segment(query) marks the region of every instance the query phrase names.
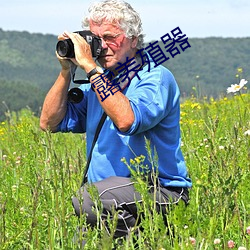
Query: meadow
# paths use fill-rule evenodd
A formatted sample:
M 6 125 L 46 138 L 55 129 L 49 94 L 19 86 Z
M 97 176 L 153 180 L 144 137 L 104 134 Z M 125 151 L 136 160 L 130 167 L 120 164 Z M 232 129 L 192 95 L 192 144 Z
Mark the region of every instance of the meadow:
M 115 227 L 115 222 L 108 221 L 111 232 L 110 236 L 103 228 L 99 221 L 99 229 L 89 229 L 86 234 L 87 244 L 85 249 L 145 249 L 161 250 L 176 249 L 250 249 L 250 105 L 250 94 L 246 92 L 231 93 L 219 99 L 193 97 L 184 101 L 181 105 L 182 148 L 193 183 L 193 187 L 190 191 L 190 203 L 186 208 L 181 204 L 170 209 L 167 218 L 169 225 L 164 225 L 162 215 L 157 214 L 154 209 L 154 203 L 147 195 L 146 185 L 142 182 L 137 188 L 143 194 L 144 202 L 138 209 L 144 214 L 141 224 L 141 229 L 138 234 L 132 233 L 125 239 L 113 240 L 112 233 Z M 7 112 L 5 121 L 0 123 L 0 249 L 12 250 L 29 249 L 81 249 L 78 239 L 83 236 L 78 234 L 76 228 L 85 224 L 84 215 L 79 221 L 75 216 L 71 202 L 71 198 L 79 188 L 82 180 L 82 175 L 86 161 L 85 152 L 85 137 L 81 134 L 53 134 L 40 131 L 38 117 L 34 116 L 31 110 L 25 109 L 17 113 Z M 143 156 L 139 156 L 126 164 L 139 166 L 143 165 Z M 96 197 L 97 208 L 102 209 Z M 133 173 L 135 178 L 140 179 L 138 173 Z

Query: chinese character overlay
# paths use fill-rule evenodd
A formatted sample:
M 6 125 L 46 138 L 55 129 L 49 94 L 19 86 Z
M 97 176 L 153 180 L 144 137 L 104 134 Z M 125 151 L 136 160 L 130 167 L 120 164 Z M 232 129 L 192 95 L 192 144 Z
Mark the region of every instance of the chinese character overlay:
M 139 71 L 141 71 L 143 66 L 148 65 L 148 72 L 150 72 L 150 61 L 149 54 L 156 67 L 170 59 L 169 54 L 173 58 L 177 55 L 184 51 L 191 46 L 188 41 L 188 37 L 186 37 L 186 34 L 183 34 L 180 28 L 176 27 L 175 29 L 171 30 L 171 32 L 166 34 L 161 37 L 161 41 L 163 42 L 166 54 L 164 52 L 159 45 L 158 41 L 150 42 L 148 46 L 137 51 L 136 55 L 140 56 L 141 64 L 136 62 L 135 57 L 129 59 L 127 56 L 125 63 L 118 63 L 119 66 L 114 69 L 119 73 L 120 73 L 119 77 L 114 78 L 114 73 L 110 71 L 104 73 L 95 78 L 91 86 L 93 90 L 96 89 L 99 94 L 102 102 L 109 96 L 113 95 L 117 92 L 122 90 L 121 89 L 120 83 L 124 82 L 128 82 L 127 87 L 130 83 L 132 77 L 137 76 L 138 79 L 141 80 L 138 74 Z
M 148 72 L 150 72 L 150 61 L 149 57 L 147 53 L 144 53 L 144 50 L 146 49 L 143 48 L 139 50 L 135 53 L 140 56 L 141 60 L 141 65 L 148 65 Z
M 114 69 L 118 71 L 118 73 L 121 73 L 120 78 L 120 82 L 128 81 L 128 85 L 130 84 L 131 78 L 130 79 L 131 75 L 130 72 L 134 72 L 133 76 L 135 75 L 140 81 L 140 78 L 138 74 L 138 71 L 142 70 L 141 65 L 142 64 L 137 64 L 135 58 L 128 59 L 128 57 L 127 57 L 125 62 L 123 63 L 119 63 L 118 61 L 119 66 Z
M 155 64 L 154 68 L 155 67 L 156 67 L 161 64 L 168 60 L 169 58 L 170 57 L 166 57 L 166 56 L 160 47 L 158 43 L 158 41 L 156 41 L 152 43 L 148 43 L 150 44 L 145 48 L 151 57 Z
M 185 34 L 181 35 L 182 33 L 181 29 L 178 27 L 177 27 L 171 31 L 171 33 L 174 38 L 171 37 L 168 33 L 161 37 L 161 39 L 165 46 L 166 52 L 170 53 L 173 59 L 176 55 L 180 54 L 180 51 L 179 46 L 183 52 L 189 47 L 191 47 L 191 46 L 188 41 L 188 38 Z
M 109 96 L 110 96 L 110 94 L 108 90 L 105 85 L 106 85 L 106 80 L 107 82 L 106 75 L 104 72 L 102 75 L 101 73 L 98 77 L 94 78 L 94 81 L 92 82 L 92 86 L 95 90 L 96 89 L 100 96 L 102 102 L 103 101 Z

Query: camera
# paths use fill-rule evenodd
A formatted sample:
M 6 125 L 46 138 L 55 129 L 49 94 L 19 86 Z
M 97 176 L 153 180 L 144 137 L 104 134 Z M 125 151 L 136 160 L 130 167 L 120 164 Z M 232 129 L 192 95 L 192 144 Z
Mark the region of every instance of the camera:
M 93 57 L 97 57 L 101 54 L 102 50 L 102 43 L 100 38 L 94 35 L 91 31 L 87 30 L 83 30 L 85 31 L 79 31 L 73 32 L 80 34 L 87 42 L 90 45 L 92 54 Z M 70 58 L 74 58 L 75 57 L 74 46 L 73 41 L 72 43 L 71 39 L 67 39 L 58 41 L 56 46 L 56 50 L 59 56 L 64 57 Z

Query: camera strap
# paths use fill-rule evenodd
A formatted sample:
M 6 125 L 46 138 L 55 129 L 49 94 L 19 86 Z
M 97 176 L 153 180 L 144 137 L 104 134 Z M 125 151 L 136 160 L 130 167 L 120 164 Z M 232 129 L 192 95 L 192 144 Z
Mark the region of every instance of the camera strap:
M 108 115 L 104 112 L 98 124 L 94 137 L 90 151 L 85 168 L 83 178 L 81 185 L 81 188 L 87 181 L 87 174 L 92 156 L 92 153 L 96 142 L 105 120 L 107 116 Z M 90 83 L 90 81 L 88 80 L 74 80 L 75 74 L 75 69 L 72 70 L 71 75 L 74 83 L 83 84 Z M 140 68 L 136 71 L 130 72 L 128 79 L 131 81 L 132 79 L 136 74 L 139 71 L 148 63 L 144 61 Z M 124 81 L 126 82 L 125 86 L 123 85 L 122 89 L 124 89 L 129 86 L 128 81 Z M 140 58 L 139 60 L 137 56 L 136 59 L 141 63 Z
M 90 162 L 92 157 L 92 153 L 96 142 L 97 140 L 102 127 L 107 116 L 108 115 L 104 112 L 97 126 L 97 127 L 92 144 L 90 151 L 85 168 L 82 182 L 81 186 L 83 186 L 87 181 L 87 174 L 89 167 Z

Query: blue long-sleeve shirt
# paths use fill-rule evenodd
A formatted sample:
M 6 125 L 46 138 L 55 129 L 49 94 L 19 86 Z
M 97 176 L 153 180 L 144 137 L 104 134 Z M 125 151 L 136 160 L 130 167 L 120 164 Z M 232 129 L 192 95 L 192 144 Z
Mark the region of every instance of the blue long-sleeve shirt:
M 173 76 L 169 70 L 162 66 L 152 67 L 151 64 L 151 69 L 148 73 L 148 67 L 144 67 L 138 74 L 141 80 L 136 75 L 132 80 L 123 93 L 129 100 L 134 113 L 134 121 L 130 129 L 125 133 L 118 130 L 118 129 L 109 117 L 106 118 L 93 151 L 88 173 L 88 182 L 94 182 L 99 181 L 111 176 L 117 176 L 130 177 L 130 172 L 128 168 L 120 159 L 125 158 L 128 163 L 137 156 L 143 155 L 146 156 L 144 164 L 152 168 L 146 149 L 145 138 L 149 139 L 152 153 L 156 149 L 158 161 L 158 172 L 160 181 L 163 186 L 191 187 L 191 180 L 187 176 L 187 170 L 181 150 L 181 143 L 179 119 L 180 119 L 179 89 Z M 67 112 L 65 117 L 58 127 L 58 131 L 67 132 L 71 131 L 78 133 L 86 132 L 87 138 L 87 155 L 89 155 L 90 150 L 96 129 L 102 114 L 103 110 L 94 91 L 91 90 L 90 84 L 85 84 L 80 86 L 84 94 L 84 99 L 78 104 L 68 102 Z

